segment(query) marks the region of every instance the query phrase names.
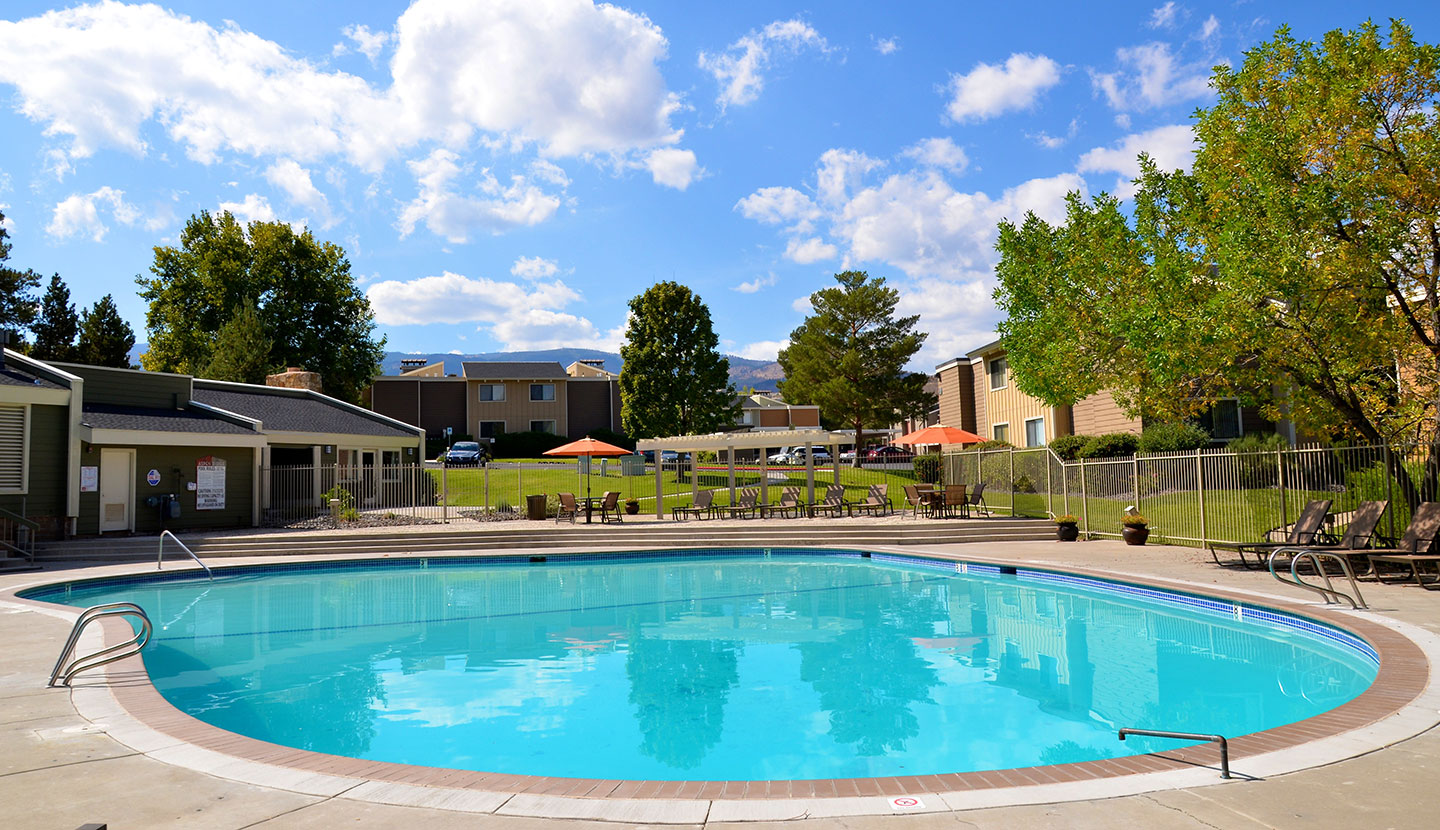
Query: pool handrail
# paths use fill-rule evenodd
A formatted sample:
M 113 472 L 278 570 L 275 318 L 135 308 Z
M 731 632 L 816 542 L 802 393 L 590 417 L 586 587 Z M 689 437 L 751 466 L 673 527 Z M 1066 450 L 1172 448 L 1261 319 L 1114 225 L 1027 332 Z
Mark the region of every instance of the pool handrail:
M 1134 728 L 1122 728 L 1118 730 L 1118 740 L 1125 741 L 1128 735 L 1154 737 L 1182 740 L 1218 742 L 1220 750 L 1220 756 L 1221 778 L 1230 779 L 1228 740 L 1223 736 L 1216 734 L 1207 734 L 1179 732 Z
M 142 607 L 130 602 L 112 602 L 89 607 L 78 616 L 47 683 L 47 687 L 54 687 L 58 678 L 62 686 L 69 686 L 72 678 L 78 673 L 105 665 L 139 653 L 150 639 L 154 627 Z M 140 630 L 129 640 L 100 650 L 71 661 L 70 658 L 84 629 L 92 622 L 105 616 L 131 616 L 140 619 Z
M 165 529 L 160 535 L 157 556 L 157 571 L 163 568 L 163 550 L 166 537 L 171 539 L 193 559 L 204 570 L 212 582 L 214 577 L 211 568 L 207 565 L 187 546 L 172 532 Z
M 1267 560 L 1268 569 L 1273 578 L 1284 584 L 1290 584 L 1320 594 L 1327 604 L 1340 604 L 1341 600 L 1347 601 L 1353 610 L 1369 610 L 1361 592 L 1348 559 L 1343 555 L 1320 549 L 1297 547 L 1280 547 L 1271 552 Z M 1322 562 L 1326 559 L 1333 560 L 1339 564 L 1351 587 L 1354 596 L 1334 588 Z M 1308 560 L 1325 582 L 1324 588 L 1308 583 L 1299 576 L 1298 569 L 1301 560 Z M 1290 578 L 1286 579 L 1276 572 L 1275 560 L 1282 552 L 1291 555 Z

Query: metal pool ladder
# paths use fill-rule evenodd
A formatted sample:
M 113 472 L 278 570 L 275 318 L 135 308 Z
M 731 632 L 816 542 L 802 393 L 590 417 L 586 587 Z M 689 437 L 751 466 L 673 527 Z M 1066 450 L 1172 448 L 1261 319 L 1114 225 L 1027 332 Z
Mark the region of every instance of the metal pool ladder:
M 163 564 L 163 551 L 166 538 L 170 538 L 177 545 L 187 553 L 192 559 L 205 570 L 210 580 L 213 581 L 213 573 L 209 567 L 187 546 L 171 531 L 167 530 L 161 532 L 159 542 L 159 547 L 157 553 L 157 570 L 161 569 Z
M 105 665 L 139 653 L 149 641 L 153 628 L 148 616 L 140 606 L 129 602 L 114 602 L 89 607 L 80 614 L 53 669 L 47 687 L 59 685 L 69 686 L 72 678 L 78 673 Z M 72 660 L 72 654 L 84 629 L 93 621 L 110 616 L 127 616 L 139 618 L 140 630 L 127 641 Z
M 1290 584 L 1320 594 L 1327 604 L 1340 604 L 1341 600 L 1347 601 L 1354 610 L 1368 609 L 1347 558 L 1329 551 L 1304 548 L 1278 548 L 1270 553 L 1267 564 L 1272 577 L 1284 584 Z M 1329 576 L 1324 567 L 1323 560 L 1331 560 L 1338 563 L 1349 582 L 1353 595 L 1335 589 Z M 1298 567 L 1302 560 L 1308 560 L 1324 581 L 1324 587 L 1308 583 L 1299 576 Z M 1276 572 L 1275 561 L 1277 556 L 1282 553 L 1292 554 L 1289 579 Z

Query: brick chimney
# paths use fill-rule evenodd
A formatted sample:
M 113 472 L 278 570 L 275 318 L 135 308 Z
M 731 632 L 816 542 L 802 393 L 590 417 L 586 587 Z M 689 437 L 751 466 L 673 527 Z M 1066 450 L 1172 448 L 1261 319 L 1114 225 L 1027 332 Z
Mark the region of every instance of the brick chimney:
M 322 392 L 321 376 L 317 373 L 304 370 L 302 367 L 293 367 L 288 367 L 283 373 L 274 374 L 266 376 L 266 386 L 300 389 L 306 389 L 318 392 Z

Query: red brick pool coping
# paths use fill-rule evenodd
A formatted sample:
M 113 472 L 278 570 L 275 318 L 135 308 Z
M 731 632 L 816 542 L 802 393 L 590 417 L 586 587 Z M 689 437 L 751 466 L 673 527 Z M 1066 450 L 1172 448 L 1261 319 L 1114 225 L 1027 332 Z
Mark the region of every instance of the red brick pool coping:
M 179 741 L 239 759 L 311 773 L 373 781 L 489 792 L 594 799 L 799 799 L 915 795 L 1078 782 L 1218 766 L 1218 750 L 1210 744 L 1159 753 L 1054 765 L 988 771 L 895 777 L 766 781 L 664 781 L 563 778 L 469 771 L 358 759 L 280 746 L 216 728 L 176 709 L 148 682 L 134 682 L 135 677 L 147 677 L 138 656 L 108 666 L 110 690 L 120 705 L 140 723 Z M 1271 608 L 1345 629 L 1367 641 L 1381 658 L 1376 680 L 1363 694 L 1341 706 L 1296 723 L 1233 738 L 1229 743 L 1232 762 L 1313 742 L 1367 726 L 1396 713 L 1424 692 L 1431 669 L 1422 648 L 1396 631 L 1366 619 L 1275 599 L 1159 579 L 1140 578 L 991 558 L 887 549 L 884 553 L 1064 573 Z M 131 636 L 128 624 L 114 617 L 103 622 L 107 642 L 118 642 Z M 560 560 L 567 554 L 551 552 L 546 554 Z M 452 556 L 475 556 L 458 551 Z

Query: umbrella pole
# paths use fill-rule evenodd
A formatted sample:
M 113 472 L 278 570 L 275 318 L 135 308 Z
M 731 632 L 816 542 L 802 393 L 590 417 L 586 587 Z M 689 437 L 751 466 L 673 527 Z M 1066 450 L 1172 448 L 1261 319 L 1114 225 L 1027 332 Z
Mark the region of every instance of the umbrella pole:
M 588 453 L 587 456 L 586 482 L 587 486 L 586 493 L 587 509 L 586 524 L 591 523 L 592 516 L 591 493 L 591 467 L 593 464 L 592 458 Z

